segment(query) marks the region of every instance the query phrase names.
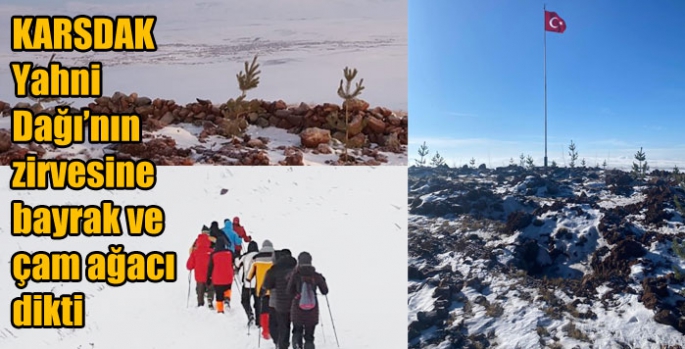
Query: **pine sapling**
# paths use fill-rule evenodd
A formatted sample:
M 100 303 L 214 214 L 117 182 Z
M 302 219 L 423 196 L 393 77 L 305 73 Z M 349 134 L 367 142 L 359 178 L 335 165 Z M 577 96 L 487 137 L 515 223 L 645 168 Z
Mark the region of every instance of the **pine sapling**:
M 255 55 L 251 63 L 245 62 L 245 71 L 241 71 L 236 75 L 238 83 L 239 89 L 241 90 L 241 94 L 236 101 L 241 102 L 246 98 L 247 91 L 257 88 L 260 81 L 259 74 L 262 72 L 259 70 L 259 65 L 257 62 L 258 55 Z
M 522 168 L 526 167 L 525 166 L 525 155 L 522 153 L 521 152 L 519 159 L 519 166 Z
M 633 174 L 637 179 L 644 180 L 647 172 L 650 169 L 646 160 L 646 155 L 641 146 L 639 151 L 633 156 L 639 163 L 633 163 Z
M 552 160 L 551 167 L 553 168 L 557 168 L 558 166 L 556 162 L 557 161 Z
M 422 145 L 418 148 L 418 153 L 421 159 L 415 160 L 417 166 L 422 167 L 424 167 L 426 163 L 426 159 L 425 158 L 429 153 L 429 149 L 425 142 L 425 140 Z
M 345 111 L 345 144 L 344 153 L 345 161 L 348 160 L 347 150 L 349 141 L 349 104 L 361 94 L 365 87 L 363 85 L 363 79 L 360 79 L 355 85 L 356 88 L 352 89 L 352 83 L 357 75 L 357 68 L 351 69 L 345 67 L 343 71 L 345 78 L 340 80 L 340 84 L 337 92 L 340 98 L 344 99 Z
M 677 196 L 674 196 L 674 204 L 676 208 L 676 209 L 681 216 L 682 217 L 685 219 L 685 208 L 679 201 Z
M 574 168 L 575 166 L 575 162 L 578 158 L 578 153 L 576 149 L 576 146 L 572 140 L 568 148 L 569 150 L 570 163 L 569 164 L 570 168 Z
M 54 103 L 58 106 L 71 106 L 74 102 L 69 103 L 65 102 L 59 97 L 35 97 L 29 94 L 28 98 L 33 101 L 37 103 L 41 109 L 46 109 L 46 104 L 50 103 Z M 54 59 L 56 54 L 53 53 L 48 62 L 47 66 L 49 67 L 51 63 L 52 63 Z M 33 68 L 44 68 L 39 65 L 37 65 Z M 27 87 L 27 91 L 31 91 L 28 85 Z
M 514 159 L 512 158 L 514 157 L 510 158 L 509 163 L 510 166 L 513 166 L 515 163 Z
M 475 158 L 471 158 L 469 162 L 470 166 L 470 167 L 475 169 L 475 165 L 476 161 Z
M 674 239 L 673 238 L 672 245 L 672 249 L 675 255 L 684 260 L 685 260 L 685 241 L 681 243 L 679 243 Z
M 586 167 L 586 161 L 584 157 L 581 161 L 581 167 L 584 168 Z
M 432 159 L 431 160 L 431 165 L 434 167 L 441 167 L 445 165 L 445 162 L 443 157 L 436 151 L 436 152 Z
M 603 169 L 606 171 L 607 163 L 605 159 L 602 164 Z
M 534 164 L 534 160 L 532 156 L 530 155 L 529 154 L 526 158 L 526 167 L 530 170 L 534 170 L 535 166 Z

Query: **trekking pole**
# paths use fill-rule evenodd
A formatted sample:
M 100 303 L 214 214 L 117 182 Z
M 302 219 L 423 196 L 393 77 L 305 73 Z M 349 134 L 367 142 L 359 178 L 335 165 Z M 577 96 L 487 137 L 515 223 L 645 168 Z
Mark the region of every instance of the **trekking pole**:
M 239 296 L 241 296 L 241 288 L 240 284 L 237 280 L 235 274 L 235 272 L 233 276 L 234 284 L 236 284 L 236 285 L 238 292 Z
M 329 312 L 334 333 L 336 339 L 336 343 L 338 347 L 340 347 L 337 335 L 337 333 L 334 322 L 330 306 L 330 303 L 328 299 L 327 295 L 325 295 L 327 305 Z
M 188 276 L 188 288 L 187 299 L 187 303 L 186 307 L 188 308 L 189 307 L 189 303 L 191 288 L 191 280 L 192 270 L 190 270 Z
M 261 297 L 258 297 L 258 306 L 260 311 L 259 312 L 261 316 L 262 311 Z M 261 333 L 258 333 L 257 338 L 258 336 L 258 348 L 260 348 L 261 338 Z M 260 322 L 260 329 L 261 327 L 265 325 Z
M 251 313 L 250 305 L 249 307 L 250 304 L 251 290 L 250 288 L 247 288 L 247 297 L 248 303 L 247 301 L 248 306 L 248 310 L 249 308 Z M 248 337 L 250 334 L 250 321 L 249 314 L 247 314 L 248 316 L 247 333 Z

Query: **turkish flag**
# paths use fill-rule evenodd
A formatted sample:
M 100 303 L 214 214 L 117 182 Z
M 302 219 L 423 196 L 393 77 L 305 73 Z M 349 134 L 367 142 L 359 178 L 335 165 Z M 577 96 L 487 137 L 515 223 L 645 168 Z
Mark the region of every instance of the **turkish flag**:
M 566 25 L 565 21 L 554 12 L 545 11 L 545 30 L 553 32 L 562 33 L 566 30 Z

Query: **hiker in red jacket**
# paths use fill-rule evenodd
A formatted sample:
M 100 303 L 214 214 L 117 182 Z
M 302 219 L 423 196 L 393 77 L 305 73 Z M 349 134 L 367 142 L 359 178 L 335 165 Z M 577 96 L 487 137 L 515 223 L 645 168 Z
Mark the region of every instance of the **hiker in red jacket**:
M 216 308 L 218 313 L 224 313 L 224 304 L 230 307 L 231 289 L 234 275 L 233 264 L 233 256 L 230 250 L 228 250 L 226 246 L 217 245 L 214 252 L 211 254 L 208 267 L 207 284 L 212 284 L 216 294 Z
M 201 233 L 198 236 L 195 242 L 193 251 L 191 253 L 187 261 L 186 266 L 188 270 L 194 270 L 196 285 L 198 307 L 204 306 L 205 294 L 210 308 L 213 308 L 213 301 L 214 295 L 213 288 L 206 283 L 209 263 L 211 252 L 212 254 L 211 241 L 207 234 Z
M 240 220 L 237 216 L 233 218 L 233 225 L 232 223 L 233 230 L 244 242 L 248 243 L 252 241 L 251 236 L 248 236 L 243 226 L 240 225 Z M 241 256 L 242 245 L 239 245 L 235 246 L 235 254 L 236 258 Z

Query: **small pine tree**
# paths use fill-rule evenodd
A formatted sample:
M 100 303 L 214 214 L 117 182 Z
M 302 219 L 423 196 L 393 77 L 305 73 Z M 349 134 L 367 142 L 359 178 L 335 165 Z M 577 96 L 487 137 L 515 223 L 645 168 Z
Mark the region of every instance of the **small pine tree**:
M 416 165 L 420 167 L 424 167 L 426 163 L 426 159 L 425 158 L 429 153 L 429 149 L 425 142 L 425 140 L 422 145 L 418 148 L 418 153 L 421 159 L 415 160 Z
M 679 243 L 674 239 L 672 242 L 672 249 L 674 252 L 674 254 L 682 259 L 685 259 L 685 241 L 681 243 Z
M 586 167 L 586 161 L 584 157 L 581 161 L 581 167 L 584 168 Z
M 529 170 L 533 170 L 535 168 L 534 161 L 533 157 L 530 155 L 529 154 L 526 158 L 526 166 Z
M 349 106 L 350 102 L 358 97 L 364 89 L 363 83 L 364 79 L 360 79 L 360 81 L 356 83 L 354 90 L 352 90 L 352 82 L 356 77 L 357 73 L 357 69 L 350 69 L 346 66 L 343 71 L 345 78 L 340 80 L 340 84 L 337 92 L 340 98 L 344 99 L 345 111 L 345 145 L 344 152 L 345 162 L 348 158 L 347 151 L 349 140 Z M 343 87 L 343 82 L 346 85 Z
M 672 173 L 672 177 L 676 184 L 682 186 L 685 190 L 685 176 L 679 169 L 677 165 L 675 165 L 673 170 Z
M 262 72 L 259 70 L 259 65 L 257 62 L 258 55 L 255 55 L 250 65 L 247 61 L 244 63 L 245 67 L 245 72 L 241 71 L 236 75 L 238 83 L 239 89 L 241 90 L 241 94 L 236 101 L 242 102 L 246 97 L 247 91 L 248 91 L 257 87 L 260 81 L 259 78 L 259 74 Z
M 514 157 L 510 158 L 509 165 L 511 166 L 515 164 L 515 162 L 513 158 Z
M 578 153 L 576 150 L 576 146 L 572 140 L 569 146 L 569 150 L 570 162 L 569 166 L 572 168 L 576 167 L 575 166 L 575 162 L 578 158 Z
M 37 103 L 42 108 L 46 108 L 46 104 L 51 103 L 55 103 L 55 107 L 59 107 L 72 106 L 73 102 L 68 103 L 63 101 L 60 97 L 35 97 L 29 94 L 28 98 L 33 101 Z M 53 53 L 49 60 L 47 66 L 47 70 L 54 59 L 56 54 Z M 26 87 L 27 91 L 30 91 L 30 86 L 31 82 L 29 78 L 29 80 Z M 37 63 L 33 69 L 38 68 L 44 68 L 39 65 Z
M 678 198 L 676 195 L 674 198 L 674 204 L 676 208 L 676 209 L 682 217 L 685 217 L 685 209 L 678 199 Z
M 602 164 L 603 169 L 606 170 L 607 164 L 606 160 L 604 160 Z
M 646 160 L 646 155 L 641 146 L 639 151 L 633 156 L 639 163 L 633 163 L 633 168 L 632 173 L 636 179 L 644 180 L 647 172 L 650 169 Z
M 553 168 L 557 168 L 558 166 L 556 162 L 556 161 L 553 160 L 551 164 L 552 169 Z
M 519 159 L 519 166 L 523 168 L 524 166 L 525 168 L 525 155 L 522 153 L 521 152 Z
M 436 151 L 436 152 L 432 159 L 431 160 L 431 165 L 434 167 L 440 167 L 445 165 L 445 162 L 443 157 Z
M 469 162 L 471 168 L 475 168 L 476 161 L 475 158 L 471 158 Z

